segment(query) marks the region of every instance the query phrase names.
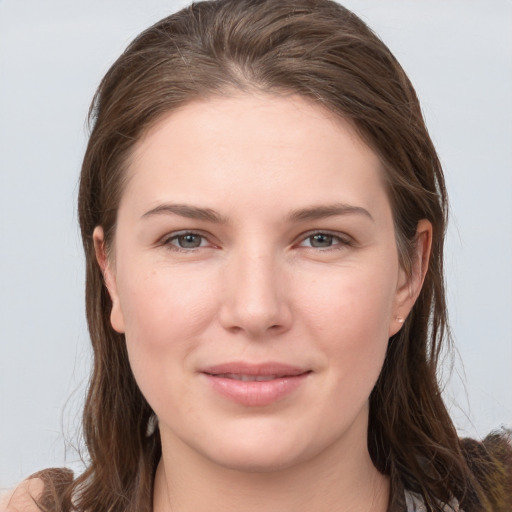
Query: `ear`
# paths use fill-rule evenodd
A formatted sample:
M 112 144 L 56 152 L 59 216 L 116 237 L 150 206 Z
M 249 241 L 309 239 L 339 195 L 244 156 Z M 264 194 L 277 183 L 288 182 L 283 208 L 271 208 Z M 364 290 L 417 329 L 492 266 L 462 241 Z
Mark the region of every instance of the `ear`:
M 400 329 L 413 306 L 421 291 L 428 268 L 429 261 L 432 242 L 432 224 L 427 219 L 422 219 L 418 223 L 415 241 L 415 247 L 411 261 L 411 272 L 409 276 L 402 267 L 400 270 L 393 311 L 393 316 L 390 323 L 389 336 L 396 334 Z
M 116 281 L 115 270 L 107 254 L 103 229 L 101 226 L 96 226 L 93 232 L 93 237 L 96 259 L 103 275 L 104 281 L 110 296 L 112 303 L 112 308 L 110 317 L 112 327 L 119 333 L 125 333 L 125 327 L 124 318 L 120 304 Z

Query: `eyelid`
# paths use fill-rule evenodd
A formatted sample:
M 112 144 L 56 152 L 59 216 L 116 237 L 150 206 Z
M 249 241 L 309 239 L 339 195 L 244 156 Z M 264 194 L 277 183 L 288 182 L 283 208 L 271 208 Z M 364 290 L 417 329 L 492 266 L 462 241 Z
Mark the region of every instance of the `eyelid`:
M 352 246 L 356 243 L 353 238 L 345 233 L 329 230 L 316 229 L 302 234 L 298 237 L 298 241 L 295 245 L 306 248 L 316 250 L 322 250 L 324 251 L 332 249 L 336 249 L 342 247 L 348 246 Z M 305 246 L 301 244 L 311 237 L 320 234 L 330 236 L 338 240 L 338 243 L 332 245 L 332 246 L 324 248 L 318 248 L 310 246 Z
M 217 247 L 217 244 L 211 241 L 213 237 L 208 233 L 203 232 L 202 230 L 188 229 L 181 230 L 175 231 L 168 233 L 159 239 L 156 245 L 165 247 L 180 252 L 189 252 L 204 248 Z M 174 244 L 172 242 L 178 238 L 187 235 L 193 235 L 198 236 L 207 241 L 209 245 L 200 245 L 199 247 L 191 248 L 184 248 Z
M 210 234 L 201 230 L 193 229 L 184 229 L 168 233 L 160 238 L 155 245 L 162 246 L 181 252 L 190 252 L 202 248 L 215 248 L 220 246 L 212 240 L 213 236 Z M 355 245 L 354 238 L 345 233 L 323 229 L 316 229 L 301 234 L 293 245 L 318 251 L 325 251 Z M 171 242 L 182 236 L 196 235 L 206 240 L 208 244 L 193 248 L 183 248 L 176 245 Z M 325 248 L 301 245 L 309 238 L 319 234 L 331 236 L 337 240 L 337 243 Z

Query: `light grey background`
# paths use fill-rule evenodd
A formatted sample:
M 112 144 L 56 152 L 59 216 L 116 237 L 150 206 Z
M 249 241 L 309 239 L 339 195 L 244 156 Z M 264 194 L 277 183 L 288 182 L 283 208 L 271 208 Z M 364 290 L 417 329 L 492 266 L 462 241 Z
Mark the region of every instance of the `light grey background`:
M 80 2 L 65 0 L 0 0 L 0 487 L 9 486 L 37 469 L 67 463 L 79 469 L 77 453 L 73 449 L 89 364 L 89 349 L 83 311 L 83 261 L 76 223 L 75 203 L 78 173 L 86 139 L 85 117 L 97 82 L 129 41 L 146 26 L 184 5 L 186 1 L 140 0 L 89 0 Z M 445 393 L 461 434 L 481 436 L 501 424 L 512 425 L 512 2 L 508 0 L 479 1 L 475 0 L 349 0 L 344 4 L 360 15 L 379 33 L 404 66 L 417 89 L 429 127 L 445 167 L 452 209 L 446 264 L 452 325 L 459 353 Z M 447 367 L 443 375 L 447 381 L 450 373 Z

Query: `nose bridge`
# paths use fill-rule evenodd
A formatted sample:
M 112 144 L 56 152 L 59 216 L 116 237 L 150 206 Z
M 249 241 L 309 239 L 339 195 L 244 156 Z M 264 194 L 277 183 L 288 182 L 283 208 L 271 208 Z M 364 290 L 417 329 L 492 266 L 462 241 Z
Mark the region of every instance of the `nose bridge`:
M 233 252 L 226 270 L 226 291 L 222 308 L 221 320 L 225 327 L 231 330 L 244 331 L 251 336 L 260 336 L 271 331 L 275 332 L 284 330 L 288 327 L 291 317 L 285 293 L 283 270 L 278 257 L 267 247 L 256 247 L 252 246 Z

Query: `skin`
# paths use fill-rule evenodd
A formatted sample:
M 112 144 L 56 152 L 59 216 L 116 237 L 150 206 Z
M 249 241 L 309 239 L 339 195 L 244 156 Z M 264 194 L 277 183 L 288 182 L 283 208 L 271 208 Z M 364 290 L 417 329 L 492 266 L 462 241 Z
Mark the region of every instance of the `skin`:
M 28 479 L 19 484 L 14 490 L 4 495 L 0 495 L 0 512 L 39 512 L 40 509 L 34 504 L 34 497 L 40 497 L 44 488 L 44 484 L 42 480 L 38 478 L 31 478 L 33 479 Z
M 113 302 L 111 321 L 115 330 L 125 333 L 130 362 L 138 385 L 159 419 L 163 453 L 155 481 L 154 506 L 156 511 L 269 510 L 288 511 L 387 510 L 389 481 L 373 467 L 367 449 L 368 398 L 381 369 L 389 337 L 398 331 L 419 293 L 428 262 L 431 228 L 427 221 L 420 221 L 413 274 L 408 277 L 399 265 L 392 214 L 378 157 L 356 134 L 350 123 L 297 96 L 233 95 L 190 103 L 164 117 L 139 141 L 127 171 L 127 183 L 121 201 L 113 247 L 107 256 L 101 226 L 94 233 L 97 257 Z M 201 370 L 208 366 L 233 361 L 259 363 L 277 361 L 310 371 L 297 390 L 268 405 L 253 407 L 233 402 L 213 390 Z M 213 210 L 218 218 L 190 218 L 190 207 Z

